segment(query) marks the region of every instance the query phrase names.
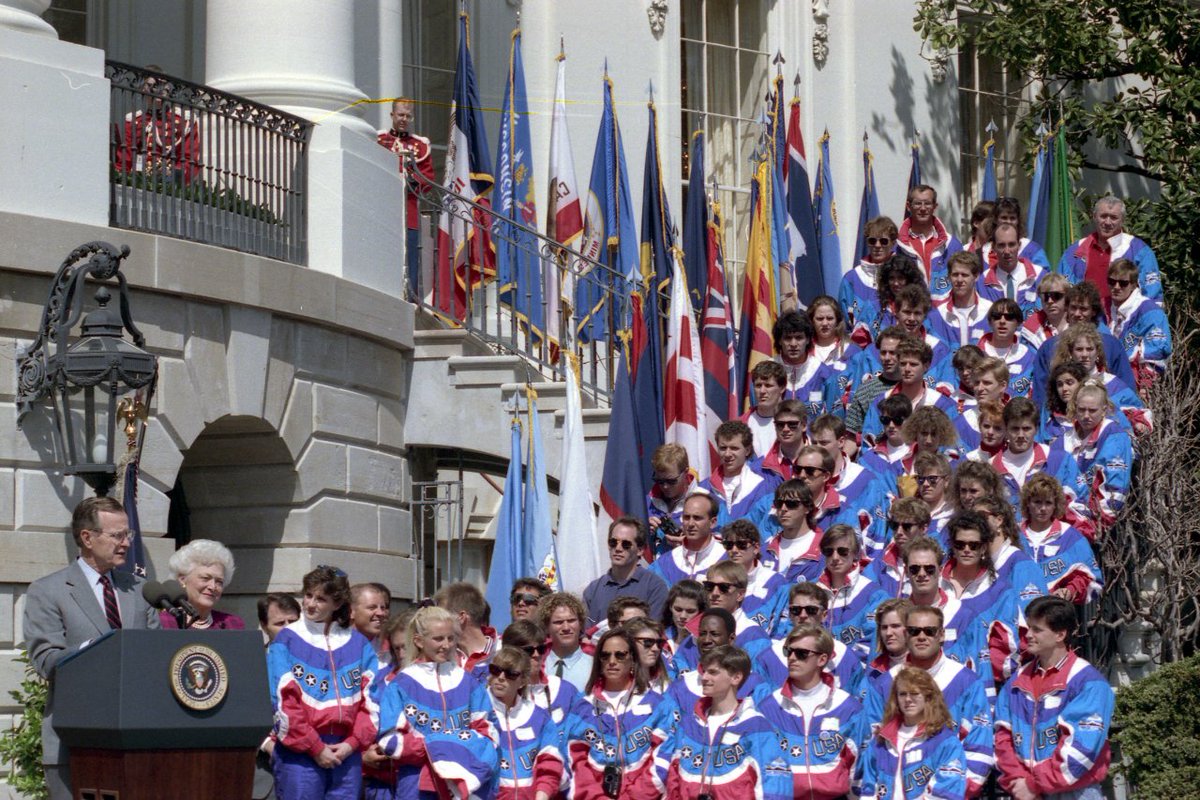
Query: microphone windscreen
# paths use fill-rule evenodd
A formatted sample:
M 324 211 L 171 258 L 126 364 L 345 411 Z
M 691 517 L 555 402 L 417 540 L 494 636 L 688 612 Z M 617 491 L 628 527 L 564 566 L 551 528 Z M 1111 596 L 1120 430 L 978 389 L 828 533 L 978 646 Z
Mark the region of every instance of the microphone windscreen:
M 148 581 L 143 584 L 142 593 L 144 598 L 151 607 L 158 608 L 162 608 L 169 603 L 169 593 L 162 584 L 156 581 Z
M 162 582 L 161 587 L 168 597 L 172 605 L 176 605 L 182 600 L 186 600 L 187 596 L 186 589 L 176 580 L 173 579 Z

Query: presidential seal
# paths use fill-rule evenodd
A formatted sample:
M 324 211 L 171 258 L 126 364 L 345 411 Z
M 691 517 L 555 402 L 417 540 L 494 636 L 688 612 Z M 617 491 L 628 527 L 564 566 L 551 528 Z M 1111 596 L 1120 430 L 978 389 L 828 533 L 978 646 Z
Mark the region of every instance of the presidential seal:
M 228 689 L 228 672 L 224 661 L 216 651 L 206 645 L 190 645 L 177 652 L 170 663 L 169 678 L 173 692 L 178 702 L 190 709 L 199 711 L 211 709 L 222 702 Z

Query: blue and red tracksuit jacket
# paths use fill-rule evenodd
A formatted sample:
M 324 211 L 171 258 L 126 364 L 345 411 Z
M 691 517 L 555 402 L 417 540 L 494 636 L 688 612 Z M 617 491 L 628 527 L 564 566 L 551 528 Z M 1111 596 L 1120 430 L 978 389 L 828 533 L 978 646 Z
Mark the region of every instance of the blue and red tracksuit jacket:
M 855 340 L 861 338 L 873 342 L 879 332 L 877 321 L 880 314 L 879 298 L 876 280 L 881 265 L 860 263 L 844 275 L 838 288 L 838 300 L 846 319 L 846 330 L 856 332 Z M 859 328 L 863 329 L 862 335 L 857 333 Z
M 1060 444 L 1048 445 L 1035 443 L 1032 448 L 1033 452 L 1033 460 L 1026 473 L 1026 481 L 1035 474 L 1043 472 L 1058 480 L 1066 493 L 1069 505 L 1078 502 L 1080 511 L 1085 509 L 1088 496 L 1087 486 L 1072 455 L 1066 452 Z M 1023 482 L 1019 482 L 1014 474 L 1009 471 L 1004 459 L 1007 449 L 1001 449 L 988 462 L 999 474 L 1007 494 L 1007 499 L 1019 517 L 1020 497 Z
M 1124 232 L 1109 239 L 1105 244 L 1109 251 L 1109 263 L 1124 257 L 1132 260 L 1139 270 L 1138 288 L 1145 297 L 1161 302 L 1162 296 L 1161 278 L 1156 255 L 1150 246 L 1142 239 Z M 1065 249 L 1056 270 L 1065 276 L 1075 285 L 1085 279 L 1088 249 L 1098 234 L 1092 233 Z
M 779 800 L 792 797 L 786 775 L 778 766 L 768 771 L 768 765 L 780 758 L 780 739 L 774 728 L 756 708 L 753 699 L 741 699 L 731 718 L 714 732 L 710 731 L 708 718 L 711 701 L 702 697 L 692 708 L 682 712 L 669 733 L 655 749 L 654 787 L 671 800 L 694 800 L 705 793 L 714 800 Z
M 957 601 L 961 609 L 955 618 L 971 621 L 979 637 L 971 642 L 975 648 L 973 652 L 962 646 L 954 648 L 956 656 L 965 656 L 987 685 L 989 699 L 994 701 L 995 691 L 1018 667 L 1019 645 L 1024 624 L 1020 599 L 1016 591 L 1007 580 L 983 571 L 964 591 Z M 956 566 L 953 554 L 943 567 L 943 588 L 949 590 L 948 577 Z
M 862 798 L 887 798 L 891 800 L 960 800 L 968 796 L 963 747 L 953 730 L 947 728 L 926 737 L 921 731 L 901 749 L 898 745 L 896 735 L 901 723 L 896 717 L 883 726 L 864 749 L 861 785 L 858 796 Z M 895 797 L 894 788 L 898 782 L 902 782 L 903 798 Z
M 1021 669 L 999 692 L 996 709 L 996 747 L 1001 785 L 1009 791 L 1017 778 L 1024 778 L 1035 794 L 1046 795 L 1071 791 L 1103 782 L 1111 759 L 1108 738 L 1115 700 L 1113 691 L 1105 677 L 1089 663 L 1071 652 L 1055 667 L 1042 671 L 1036 661 Z
M 1047 582 L 1041 567 L 1026 550 L 1011 544 L 1006 541 L 993 559 L 997 579 L 1007 582 L 1016 591 L 1022 613 L 1032 600 L 1049 593 Z
M 896 249 L 912 258 L 923 269 L 931 295 L 938 298 L 950 291 L 950 286 L 946 264 L 948 258 L 963 249 L 963 245 L 953 234 L 948 232 L 942 222 L 935 217 L 932 222 L 935 234 L 925 241 L 911 234 L 909 220 L 905 220 L 900 227 L 896 243 Z
M 622 777 L 621 798 L 649 798 L 657 795 L 653 774 L 655 749 L 669 733 L 673 724 L 671 713 L 673 704 L 665 701 L 662 695 L 652 689 L 640 694 L 633 690 L 613 707 L 606 701 L 598 685 L 591 693 L 584 696 L 579 712 L 569 716 L 567 737 L 570 766 L 573 777 L 569 796 L 574 800 L 599 800 L 605 797 L 603 789 L 603 774 L 606 766 L 613 766 L 620 770 Z
M 1160 374 L 1165 368 L 1165 363 L 1172 351 L 1172 342 L 1170 328 L 1167 318 L 1159 302 L 1143 296 L 1136 290 L 1120 307 L 1112 308 L 1111 301 L 1106 304 L 1106 312 L 1113 335 L 1121 342 L 1133 369 L 1136 382 L 1138 377 L 1139 367 L 1148 368 Z
M 370 716 L 375 708 L 370 690 L 378 660 L 371 642 L 359 632 L 333 624 L 327 634 L 324 624 L 312 624 L 303 617 L 284 628 L 267 649 L 267 664 L 275 715 L 274 732 L 277 743 L 289 749 L 315 758 L 327 747 L 321 736 L 336 736 L 359 751 L 375 738 Z
M 748 517 L 759 501 L 765 498 L 771 499 L 776 489 L 782 481 L 781 477 L 775 473 L 763 470 L 759 460 L 748 461 L 743 468 L 736 496 L 731 496 L 720 467 L 714 469 L 710 476 L 701 482 L 697 491 L 707 492 L 719 500 L 720 508 L 718 518 L 718 527 L 722 527 L 730 521 Z
M 821 575 L 817 582 L 828 591 L 830 596 L 825 623 L 835 639 L 852 648 L 860 660 L 866 660 L 874 646 L 876 629 L 875 608 L 889 597 L 879 585 L 861 571 L 867 566 L 865 562 L 847 577 L 847 584 L 836 590 L 831 588 L 828 569 Z
M 810 719 L 794 700 L 792 687 L 789 681 L 760 704 L 760 711 L 780 736 L 779 750 L 786 765 L 790 783 L 788 797 L 830 800 L 843 797 L 849 792 L 857 761 L 869 727 L 860 702 L 850 694 L 833 686 L 831 677 L 825 673 L 827 694 Z
M 560 730 L 547 711 L 526 698 L 519 698 L 515 705 L 508 709 L 494 703 L 490 718 L 493 740 L 499 754 L 498 772 L 494 783 L 496 800 L 534 800 L 540 790 L 552 797 L 566 788 L 564 768 L 565 764 Z
M 1134 456 L 1131 438 L 1116 422 L 1105 418 L 1085 439 L 1081 439 L 1073 428 L 1066 430 L 1061 438 L 1062 446 L 1073 456 L 1089 490 L 1087 503 L 1093 518 L 1102 525 L 1112 525 L 1123 507 L 1130 483 L 1130 475 Z
M 977 796 L 982 790 L 995 763 L 995 757 L 992 718 L 983 680 L 966 666 L 943 656 L 928 671 L 941 690 L 951 718 L 958 722 L 958 736 L 965 750 L 965 764 L 967 791 L 959 796 Z M 908 666 L 906 661 L 881 674 L 870 684 L 865 697 L 864 708 L 868 719 L 877 724 L 882 718 L 884 707 L 895 677 L 903 667 Z
M 751 572 L 745 597 L 740 608 L 753 622 L 769 632 L 770 627 L 781 614 L 786 614 L 789 584 L 785 577 L 759 562 Z
M 684 579 L 690 579 L 703 582 L 709 568 L 725 557 L 725 550 L 714 537 L 709 542 L 699 550 L 693 551 L 682 545 L 670 549 L 655 559 L 647 570 L 661 577 L 670 587 Z
M 1046 587 L 1046 594 L 1061 588 L 1074 589 L 1074 603 L 1081 605 L 1098 597 L 1103 585 L 1103 574 L 1098 564 L 1091 544 L 1080 531 L 1061 520 L 1056 520 L 1044 534 L 1038 537 L 1040 543 L 1036 546 L 1030 541 L 1028 524 L 1021 526 L 1022 545 L 1041 570 Z
M 808 549 L 789 563 L 783 564 L 780 544 L 782 538 L 780 533 L 776 532 L 767 539 L 762 551 L 762 567 L 781 575 L 785 584 L 789 586 L 801 581 L 815 581 L 824 568 L 824 559 L 820 552 L 820 543 L 823 532 L 818 528 L 814 532 L 812 541 Z M 769 516 L 775 531 L 780 531 L 775 517 Z

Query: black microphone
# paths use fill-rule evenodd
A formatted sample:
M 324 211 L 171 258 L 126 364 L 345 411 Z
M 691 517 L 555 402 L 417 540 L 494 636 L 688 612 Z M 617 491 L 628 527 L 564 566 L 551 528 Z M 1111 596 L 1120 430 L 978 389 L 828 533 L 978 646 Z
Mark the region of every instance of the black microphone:
M 195 608 L 186 600 L 186 590 L 177 580 L 169 580 L 161 583 L 152 581 L 144 584 L 142 592 L 144 598 L 152 607 L 162 610 L 182 609 L 189 615 L 193 617 L 197 616 Z

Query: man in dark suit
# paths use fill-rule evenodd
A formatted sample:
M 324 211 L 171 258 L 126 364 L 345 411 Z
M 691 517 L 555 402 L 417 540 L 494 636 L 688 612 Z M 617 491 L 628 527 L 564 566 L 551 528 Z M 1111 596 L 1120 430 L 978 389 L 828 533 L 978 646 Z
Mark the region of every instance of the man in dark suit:
M 125 562 L 131 535 L 127 518 L 120 503 L 110 497 L 94 497 L 83 500 L 73 511 L 72 532 L 80 556 L 69 566 L 34 582 L 28 590 L 24 615 L 24 631 L 29 658 L 39 674 L 51 682 L 42 732 L 46 779 L 52 800 L 71 797 L 66 748 L 62 746 L 52 726 L 55 669 L 62 660 L 80 651 L 94 640 L 118 628 L 140 629 L 160 627 L 158 613 L 142 598 L 140 580 L 128 573 L 116 570 Z

